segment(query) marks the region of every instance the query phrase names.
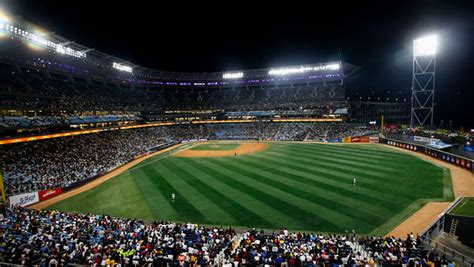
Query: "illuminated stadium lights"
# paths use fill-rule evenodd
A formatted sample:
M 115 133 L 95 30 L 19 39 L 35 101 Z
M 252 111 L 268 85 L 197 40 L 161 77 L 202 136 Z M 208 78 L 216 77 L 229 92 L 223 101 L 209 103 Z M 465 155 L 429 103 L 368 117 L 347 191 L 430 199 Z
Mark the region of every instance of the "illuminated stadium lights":
M 28 41 L 30 45 L 35 48 L 40 47 L 47 47 L 51 48 L 58 53 L 79 58 L 85 58 L 87 53 L 80 52 L 68 47 L 65 47 L 60 44 L 51 41 L 44 37 L 42 33 L 31 33 L 27 31 L 13 26 L 9 24 L 4 24 L 5 29 L 10 31 L 14 35 L 20 36 L 22 38 Z
M 0 22 L 9 22 L 10 20 L 9 16 L 4 13 L 5 12 L 0 11 Z
M 0 26 L 3 28 L 4 25 L 10 22 L 10 18 L 7 15 L 0 11 Z
M 8 16 L 4 13 L 0 11 L 0 26 L 3 28 L 4 25 L 10 23 L 10 19 L 9 16 Z
M 242 78 L 244 76 L 243 72 L 236 72 L 232 73 L 224 73 L 223 75 L 223 79 L 235 79 Z
M 118 70 L 131 73 L 133 72 L 132 67 L 124 65 L 114 62 L 113 63 L 113 68 L 117 69 Z
M 5 12 L 0 11 L 0 36 L 8 34 L 19 37 L 27 41 L 29 45 L 33 48 L 48 47 L 57 52 L 61 54 L 64 54 L 78 58 L 85 58 L 86 54 L 82 52 L 67 47 L 63 47 L 61 44 L 51 41 L 46 38 L 44 33 L 41 33 L 41 30 L 37 30 L 33 33 L 20 28 L 13 25 L 9 16 L 4 13 Z
M 0 11 L 0 37 L 5 36 L 7 35 L 10 30 L 9 26 L 10 20 L 10 19 L 7 15 Z
M 435 92 L 436 68 L 436 57 L 438 45 L 438 36 L 433 34 L 418 38 L 413 41 L 413 65 L 412 80 L 411 115 L 411 120 L 410 125 L 413 129 L 417 125 L 425 125 L 426 122 L 433 126 L 435 104 L 434 99 Z
M 428 36 L 422 37 L 415 40 L 414 41 L 414 57 L 435 55 L 437 51 L 438 41 L 438 37 L 435 35 L 430 35 Z
M 272 69 L 267 73 L 270 75 L 284 75 L 300 73 L 311 72 L 321 71 L 328 70 L 337 70 L 340 68 L 340 64 L 336 63 L 334 64 L 323 65 L 311 67 L 309 66 L 304 67 L 304 66 L 299 67 L 285 68 Z

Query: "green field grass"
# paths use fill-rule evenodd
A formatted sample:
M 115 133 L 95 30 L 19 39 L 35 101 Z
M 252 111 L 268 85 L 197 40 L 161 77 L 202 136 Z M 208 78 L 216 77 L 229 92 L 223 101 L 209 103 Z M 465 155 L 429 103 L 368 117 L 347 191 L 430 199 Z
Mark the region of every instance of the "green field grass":
M 48 208 L 76 212 L 87 212 L 150 220 L 163 220 L 272 229 L 284 227 L 293 230 L 328 232 L 341 232 L 354 229 L 359 233 L 385 234 L 429 200 L 453 200 L 453 195 L 449 171 L 407 154 L 395 151 L 390 148 L 377 145 L 334 145 L 273 142 L 265 151 L 234 157 L 210 158 L 184 158 L 162 155 L 147 160 L 125 172 L 88 191 L 52 205 Z M 357 185 L 352 188 L 352 179 L 357 176 Z M 176 193 L 176 202 L 171 201 L 171 193 Z
M 203 144 L 200 144 L 195 146 L 190 149 L 192 150 L 230 150 L 235 149 L 240 146 L 240 144 L 234 143 L 207 143 Z
M 454 215 L 467 216 L 474 216 L 474 198 L 464 198 L 451 210 L 450 214 Z

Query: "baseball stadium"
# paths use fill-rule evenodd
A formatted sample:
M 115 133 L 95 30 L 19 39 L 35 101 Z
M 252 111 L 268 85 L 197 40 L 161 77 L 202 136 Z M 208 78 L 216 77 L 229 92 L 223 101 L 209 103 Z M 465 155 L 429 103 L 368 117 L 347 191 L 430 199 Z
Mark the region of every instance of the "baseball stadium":
M 0 15 L 0 166 L 2 198 L 0 224 L 0 265 L 9 266 L 382 266 L 472 266 L 474 257 L 474 130 L 446 128 L 434 124 L 435 67 L 440 35 L 426 35 L 414 40 L 411 58 L 413 65 L 411 88 L 405 100 L 378 101 L 349 94 L 364 67 L 346 60 L 331 60 L 307 64 L 212 72 L 165 71 L 143 66 L 70 40 L 19 16 L 2 11 Z

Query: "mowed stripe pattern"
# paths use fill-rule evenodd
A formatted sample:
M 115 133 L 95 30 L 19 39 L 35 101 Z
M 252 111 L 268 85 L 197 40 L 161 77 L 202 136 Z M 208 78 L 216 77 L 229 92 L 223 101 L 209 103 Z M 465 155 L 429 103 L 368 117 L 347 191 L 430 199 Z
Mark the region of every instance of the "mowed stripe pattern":
M 399 153 L 378 145 L 336 145 L 289 143 L 271 143 L 265 151 L 246 155 L 216 158 L 189 158 L 165 157 L 122 174 L 91 190 L 48 207 L 59 210 L 108 214 L 116 216 L 140 218 L 147 220 L 164 220 L 275 229 L 285 227 L 295 230 L 330 232 L 341 232 L 354 229 L 359 233 L 369 233 L 389 220 L 394 218 L 408 206 L 419 199 L 443 199 L 443 169 L 406 154 Z M 353 177 L 357 177 L 357 185 L 352 187 Z M 171 200 L 171 193 L 176 193 L 176 201 Z

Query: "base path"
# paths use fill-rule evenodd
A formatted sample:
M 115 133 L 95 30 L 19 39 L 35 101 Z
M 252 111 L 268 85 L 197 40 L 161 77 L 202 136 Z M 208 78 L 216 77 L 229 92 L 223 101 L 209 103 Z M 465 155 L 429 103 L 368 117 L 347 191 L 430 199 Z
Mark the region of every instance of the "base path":
M 258 152 L 266 149 L 268 145 L 265 143 L 243 143 L 234 149 L 226 150 L 195 150 L 189 149 L 173 154 L 174 157 L 222 157 L 240 155 L 250 153 Z
M 413 232 L 414 235 L 418 234 L 432 223 L 451 203 L 449 202 L 429 202 L 422 208 L 412 215 L 405 221 L 390 232 L 386 236 L 393 236 L 403 238 L 405 238 L 407 233 Z M 419 158 L 450 170 L 454 193 L 455 197 L 464 196 L 474 196 L 474 174 L 467 170 L 451 164 L 417 152 L 411 151 L 396 147 L 388 146 L 399 151 L 413 155 Z
M 73 196 L 89 190 L 118 175 L 134 166 L 147 159 L 166 152 L 176 148 L 183 144 L 178 144 L 173 146 L 172 146 L 154 153 L 141 157 L 119 167 L 79 187 L 69 191 L 63 193 L 57 196 L 47 200 L 28 206 L 31 208 L 39 210 Z

